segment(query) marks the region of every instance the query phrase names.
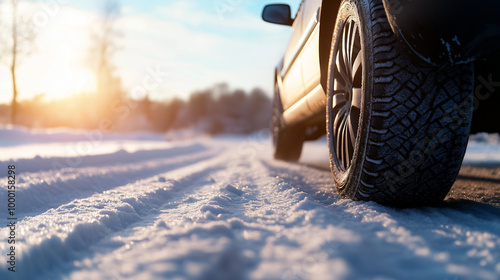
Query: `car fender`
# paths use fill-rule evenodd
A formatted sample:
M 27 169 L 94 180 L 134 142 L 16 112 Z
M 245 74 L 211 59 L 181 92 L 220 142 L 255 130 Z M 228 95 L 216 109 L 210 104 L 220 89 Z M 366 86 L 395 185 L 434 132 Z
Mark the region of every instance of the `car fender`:
M 327 88 L 327 80 L 329 59 L 331 48 L 331 43 L 335 24 L 338 11 L 342 0 L 323 0 L 321 6 L 319 22 L 320 22 L 319 54 L 320 56 L 321 80 L 321 84 L 323 88 L 325 93 Z
M 479 0 L 473 1 L 465 0 L 383 0 L 385 10 L 392 30 L 408 50 L 423 60 L 434 65 L 469 63 L 500 48 L 500 19 L 497 14 L 500 9 L 500 1 L 494 0 Z

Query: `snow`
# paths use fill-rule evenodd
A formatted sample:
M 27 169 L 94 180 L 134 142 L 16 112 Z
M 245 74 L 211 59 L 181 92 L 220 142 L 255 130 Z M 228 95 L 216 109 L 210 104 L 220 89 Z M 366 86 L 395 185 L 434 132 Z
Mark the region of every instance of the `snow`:
M 0 167 L 5 175 L 8 164 L 15 164 L 17 173 L 16 273 L 8 271 L 7 261 L 9 228 L 0 229 L 0 279 L 331 279 L 500 279 L 500 210 L 489 205 L 461 202 L 450 202 L 441 208 L 393 209 L 370 202 L 355 202 L 342 199 L 333 191 L 331 173 L 326 169 L 328 158 L 325 139 L 306 144 L 301 163 L 285 163 L 272 160 L 269 131 L 246 136 L 227 135 L 210 138 L 200 135 L 188 140 L 183 132 L 180 136 L 145 133 L 115 134 L 82 131 L 54 130 L 31 131 L 15 127 L 2 127 L 0 131 Z M 500 147 L 494 136 L 480 135 L 472 139 L 465 159 L 466 163 L 500 163 Z M 0 219 L 7 225 L 7 185 L 1 184 L 0 189 Z M 79 149 L 82 144 L 92 148 Z
M 463 162 L 470 164 L 500 164 L 500 138 L 498 134 L 493 134 L 479 133 L 479 134 L 471 136 L 471 140 L 468 145 L 467 150 L 466 156 Z

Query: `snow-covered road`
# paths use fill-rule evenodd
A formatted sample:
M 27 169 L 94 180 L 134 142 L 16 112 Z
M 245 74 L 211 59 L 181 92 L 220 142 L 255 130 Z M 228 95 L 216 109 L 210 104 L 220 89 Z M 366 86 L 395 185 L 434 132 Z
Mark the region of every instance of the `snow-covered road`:
M 311 143 L 305 148 L 302 163 L 285 163 L 272 160 L 269 135 L 264 132 L 248 136 L 198 137 L 194 140 L 165 141 L 164 135 L 147 134 L 111 135 L 106 134 L 62 131 L 29 131 L 16 128 L 0 128 L 0 171 L 3 175 L 0 191 L 0 219 L 5 226 L 15 219 L 15 272 L 9 271 L 11 229 L 4 227 L 0 230 L 0 279 L 320 279 L 500 279 L 500 209 L 484 204 L 461 202 L 447 202 L 443 207 L 398 210 L 372 203 L 343 200 L 333 191 L 331 173 L 314 165 L 328 163 L 325 143 Z M 500 149 L 498 145 L 473 142 L 465 162 L 500 162 Z M 7 172 L 10 164 L 16 167 L 15 216 L 8 216 Z

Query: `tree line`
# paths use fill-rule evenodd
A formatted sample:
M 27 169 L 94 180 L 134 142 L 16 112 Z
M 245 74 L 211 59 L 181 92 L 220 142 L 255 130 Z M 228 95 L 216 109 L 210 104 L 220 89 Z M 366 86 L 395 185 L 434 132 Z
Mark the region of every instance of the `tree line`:
M 187 100 L 177 98 L 167 101 L 161 101 L 151 100 L 148 96 L 139 100 L 134 100 L 124 94 L 115 96 L 115 100 L 104 109 L 95 105 L 102 101 L 99 94 L 91 93 L 79 94 L 56 100 L 46 101 L 43 94 L 38 95 L 31 99 L 22 101 L 18 104 L 17 124 L 33 128 L 66 127 L 80 129 L 102 129 L 102 122 L 106 123 L 105 129 L 112 131 L 129 131 L 146 130 L 158 132 L 165 132 L 175 130 L 189 129 L 212 135 L 226 133 L 248 134 L 269 127 L 271 116 L 271 100 L 263 90 L 257 88 L 248 92 L 238 89 L 231 89 L 225 84 L 219 84 L 209 88 L 192 93 Z M 6 104 L 0 106 L 0 119 L 5 120 L 9 118 L 11 107 Z

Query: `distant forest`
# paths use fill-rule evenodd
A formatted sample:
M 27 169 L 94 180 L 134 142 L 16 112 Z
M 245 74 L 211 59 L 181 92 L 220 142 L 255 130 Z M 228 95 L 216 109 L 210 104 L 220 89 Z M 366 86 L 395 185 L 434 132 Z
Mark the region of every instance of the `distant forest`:
M 17 119 L 16 124 L 34 128 L 66 127 L 84 129 L 98 129 L 110 131 L 129 131 L 146 130 L 160 132 L 166 132 L 171 130 L 192 129 L 202 133 L 212 134 L 231 133 L 246 134 L 269 127 L 271 115 L 271 100 L 261 89 L 255 89 L 250 92 L 246 92 L 242 90 L 230 90 L 226 84 L 219 84 L 207 89 L 192 93 L 188 100 L 176 99 L 162 102 L 151 100 L 147 97 L 140 100 L 132 100 L 125 94 L 116 94 L 101 96 L 97 94 L 78 94 L 62 99 L 46 101 L 43 94 L 36 96 L 32 99 L 19 102 L 17 110 Z M 9 123 L 10 113 L 10 104 L 0 105 L 0 123 Z

